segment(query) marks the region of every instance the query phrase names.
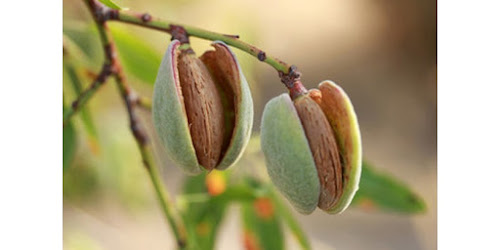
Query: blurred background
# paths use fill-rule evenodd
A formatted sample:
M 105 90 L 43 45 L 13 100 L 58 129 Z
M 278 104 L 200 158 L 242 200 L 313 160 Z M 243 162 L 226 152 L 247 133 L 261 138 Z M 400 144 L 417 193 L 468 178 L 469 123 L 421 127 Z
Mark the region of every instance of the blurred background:
M 303 1 L 281 0 L 266 1 L 258 0 L 216 0 L 210 1 L 192 0 L 146 1 L 114 0 L 118 4 L 139 12 L 147 12 L 156 17 L 227 34 L 239 34 L 240 38 L 291 64 L 295 64 L 302 73 L 302 80 L 306 87 L 313 88 L 322 80 L 330 79 L 343 87 L 350 97 L 357 112 L 362 135 L 364 156 L 378 169 L 390 174 L 405 183 L 423 198 L 427 206 L 426 212 L 413 215 L 383 211 L 374 206 L 359 204 L 336 216 L 328 215 L 319 210 L 308 216 L 293 213 L 312 242 L 313 249 L 435 249 L 437 242 L 436 124 L 437 120 L 436 87 L 436 1 L 332 0 Z M 139 152 L 130 132 L 125 108 L 114 83 L 110 81 L 90 100 L 86 113 L 92 114 L 90 123 L 83 115 L 74 119 L 75 155 L 64 172 L 64 249 L 169 249 L 174 246 L 172 237 L 159 209 L 152 187 L 142 164 Z M 164 33 L 113 22 L 111 28 L 131 84 L 142 95 L 151 97 L 154 79 L 159 62 L 170 41 L 170 36 Z M 64 0 L 64 45 L 70 56 L 63 59 L 74 63 L 84 86 L 89 85 L 94 73 L 99 71 L 103 60 L 101 48 L 89 13 L 81 0 Z M 255 114 L 254 133 L 258 135 L 262 110 L 269 99 L 286 91 L 273 68 L 235 49 L 253 94 Z M 224 220 L 215 249 L 243 249 L 241 223 L 236 207 L 232 206 Z M 155 140 L 155 151 L 165 181 L 172 195 L 179 193 L 185 175 L 168 160 Z M 64 71 L 64 97 L 67 104 L 76 97 L 69 82 L 71 77 Z M 199 54 L 210 48 L 208 41 L 191 38 L 194 49 Z M 154 137 L 150 114 L 145 111 L 139 114 L 149 133 Z M 242 161 L 235 171 L 250 171 L 257 166 L 250 161 Z M 285 249 L 299 249 L 298 245 L 291 237 L 287 237 Z

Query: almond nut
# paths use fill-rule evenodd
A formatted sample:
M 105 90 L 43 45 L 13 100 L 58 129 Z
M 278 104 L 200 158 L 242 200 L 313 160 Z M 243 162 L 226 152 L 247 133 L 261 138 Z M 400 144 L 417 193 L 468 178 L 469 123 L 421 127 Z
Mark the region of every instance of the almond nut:
M 249 140 L 253 122 L 253 103 L 248 85 L 236 58 L 227 45 L 217 40 L 211 45 L 216 49 L 205 52 L 200 58 L 196 58 L 193 52 L 175 39 L 169 46 L 164 56 L 157 75 L 153 97 L 153 124 L 160 140 L 170 158 L 188 174 L 197 174 L 205 170 L 217 169 L 222 170 L 234 165 L 240 157 Z
M 333 214 L 342 212 L 348 207 L 358 188 L 361 171 L 361 140 L 357 118 L 349 98 L 339 86 L 330 81 L 324 81 L 319 86 L 319 90 L 311 90 L 304 94 L 296 97 L 293 101 L 288 94 L 283 94 L 274 98 L 267 103 L 264 109 L 261 128 L 261 145 L 266 161 L 267 169 L 273 183 L 298 211 L 305 214 L 311 213 L 316 207 Z

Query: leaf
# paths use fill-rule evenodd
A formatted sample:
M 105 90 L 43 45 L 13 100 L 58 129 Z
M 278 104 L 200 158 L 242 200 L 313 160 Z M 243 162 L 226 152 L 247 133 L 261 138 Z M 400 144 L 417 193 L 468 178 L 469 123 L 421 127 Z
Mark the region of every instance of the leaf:
M 391 212 L 410 213 L 420 213 L 426 210 L 425 202 L 407 186 L 389 175 L 374 170 L 372 166 L 365 161 L 364 160 L 361 179 L 360 183 L 360 187 L 354 199 L 353 203 L 366 210 L 373 210 L 377 208 Z
M 286 226 L 291 230 L 292 234 L 296 239 L 302 248 L 303 249 L 311 249 L 310 243 L 305 233 L 300 226 L 300 225 L 293 215 L 288 206 L 285 205 L 282 200 L 274 190 L 270 190 L 271 198 L 272 199 L 276 209 L 281 217 Z
M 98 139 L 96 126 L 92 118 L 90 110 L 86 105 L 80 108 L 79 116 L 80 116 L 82 120 L 89 139 L 88 143 L 90 148 L 93 153 L 98 153 L 99 149 Z M 64 60 L 64 67 L 68 76 L 69 80 L 72 84 L 71 85 L 73 89 L 75 96 L 79 96 L 82 92 L 83 85 L 71 59 L 66 59 L 68 60 Z
M 250 250 L 256 249 L 267 250 L 265 249 L 274 250 L 284 249 L 284 237 L 278 214 L 273 202 L 269 197 L 260 197 L 251 202 L 243 202 L 241 208 L 241 214 L 243 221 L 243 238 L 244 248 Z
M 151 85 L 154 84 L 156 76 L 161 60 L 161 55 L 154 50 L 149 44 L 145 43 L 142 37 L 138 37 L 131 34 L 119 27 L 113 26 L 110 29 L 118 49 L 120 58 L 124 65 L 125 69 L 139 79 Z
M 81 64 L 87 68 L 94 71 L 99 70 L 102 65 L 101 63 L 104 59 L 102 44 L 99 37 L 96 25 L 92 22 L 87 22 L 68 20 L 68 22 L 64 22 L 63 33 L 63 46 L 69 48 L 69 57 L 77 59 L 74 60 L 74 64 Z
M 76 151 L 76 139 L 77 141 L 75 129 L 72 123 L 72 121 L 68 121 L 66 125 L 63 128 L 63 171 L 70 167 L 72 161 L 75 155 Z M 63 113 L 65 108 L 63 105 Z
M 293 214 L 289 208 L 289 207 L 285 205 L 272 184 L 263 182 L 253 177 L 247 176 L 244 179 L 244 183 L 248 186 L 255 197 L 268 197 L 272 202 L 277 215 L 291 231 L 293 235 L 298 242 L 302 249 L 311 249 L 309 241 L 305 233 L 302 229 L 299 224 L 295 219 Z
M 98 154 L 100 150 L 98 139 L 98 136 L 96 126 L 89 110 L 86 106 L 80 110 L 80 116 L 82 120 L 88 136 L 88 143 L 91 150 L 93 154 Z
M 73 65 L 74 64 L 89 66 L 96 63 L 91 61 L 88 55 L 84 52 L 82 47 L 78 44 L 68 35 L 63 33 L 63 50 L 64 54 L 63 60 L 65 64 L 67 60 L 68 61 L 71 61 Z
M 227 209 L 229 202 L 224 199 L 217 199 L 218 196 L 210 196 L 206 184 L 206 174 L 202 174 L 200 175 L 186 178 L 183 188 L 183 194 L 188 196 L 191 195 L 196 195 L 201 196 L 204 198 L 198 202 L 189 202 L 183 211 L 183 215 L 191 242 L 192 249 L 213 249 L 218 231 L 219 227 Z
M 100 2 L 109 7 L 113 9 L 120 10 L 125 10 L 129 8 L 123 8 L 116 4 L 114 1 L 110 0 L 99 0 Z

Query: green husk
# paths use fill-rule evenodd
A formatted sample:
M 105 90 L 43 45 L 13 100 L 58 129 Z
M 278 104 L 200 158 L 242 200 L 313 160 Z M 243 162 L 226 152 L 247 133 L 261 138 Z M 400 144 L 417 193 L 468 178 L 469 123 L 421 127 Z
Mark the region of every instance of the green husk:
M 320 187 L 318 176 L 313 157 L 309 148 L 308 142 L 301 123 L 291 100 L 288 94 L 283 94 L 270 100 L 265 106 L 262 119 L 261 132 L 261 142 L 262 150 L 265 156 L 267 169 L 272 181 L 277 188 L 301 214 L 311 214 L 317 206 L 319 197 Z
M 158 135 L 170 158 L 187 173 L 192 175 L 201 173 L 205 169 L 199 164 L 192 141 L 182 95 L 182 91 L 179 84 L 179 79 L 177 67 L 177 51 L 181 45 L 179 41 L 174 40 L 169 46 L 161 63 L 156 80 L 153 99 L 153 121 Z M 222 52 L 230 52 L 224 55 L 230 55 L 216 60 L 228 60 L 236 65 L 239 83 L 236 84 L 241 95 L 234 98 L 238 105 L 235 105 L 236 113 L 233 131 L 228 145 L 218 164 L 215 168 L 223 170 L 235 164 L 242 154 L 250 138 L 253 122 L 253 102 L 248 84 L 238 63 L 235 56 L 226 44 L 220 41 L 216 41 L 212 44 L 216 49 L 227 50 Z

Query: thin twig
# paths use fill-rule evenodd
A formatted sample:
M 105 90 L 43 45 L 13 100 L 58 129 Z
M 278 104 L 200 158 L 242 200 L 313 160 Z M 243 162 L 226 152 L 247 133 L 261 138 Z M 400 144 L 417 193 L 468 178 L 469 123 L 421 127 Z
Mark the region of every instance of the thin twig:
M 137 106 L 147 111 L 151 111 L 152 109 L 152 100 L 149 98 L 145 96 L 141 96 L 137 94 L 136 94 L 134 98 L 134 102 L 135 102 Z M 93 78 L 97 77 L 97 73 L 92 72 L 92 70 L 88 69 L 84 69 L 87 76 Z
M 84 106 L 87 102 L 97 91 L 106 81 L 112 73 L 111 68 L 109 64 L 104 64 L 100 72 L 95 79 L 92 84 L 79 95 L 76 100 L 72 102 L 71 106 L 68 109 L 63 116 L 63 127 L 71 117 L 76 114 L 80 107 Z
M 94 0 L 84 0 L 92 14 L 96 23 L 103 46 L 105 55 L 106 65 L 110 65 L 112 75 L 115 79 L 128 112 L 129 119 L 131 130 L 139 148 L 145 168 L 146 168 L 151 179 L 164 214 L 172 230 L 177 241 L 177 245 L 179 249 L 183 249 L 187 247 L 186 234 L 186 229 L 181 219 L 162 182 L 157 165 L 155 163 L 149 140 L 138 119 L 135 109 L 138 104 L 147 105 L 147 100 L 138 98 L 127 82 L 119 60 L 117 56 L 117 52 L 108 30 L 105 17 L 106 13 L 110 13 L 109 8 Z
M 107 8 L 101 16 L 107 20 L 115 20 L 121 22 L 129 23 L 151 29 L 158 30 L 171 34 L 178 27 L 182 27 L 187 33 L 187 35 L 213 41 L 218 40 L 222 41 L 229 45 L 248 53 L 256 58 L 260 61 L 267 63 L 278 71 L 284 74 L 288 74 L 292 66 L 277 58 L 271 56 L 264 51 L 239 39 L 239 35 L 232 35 L 222 34 L 186 25 L 177 24 L 172 22 L 153 17 L 147 13 L 140 14 L 129 11 L 116 10 Z

